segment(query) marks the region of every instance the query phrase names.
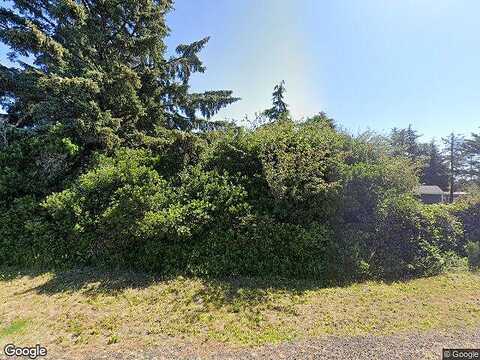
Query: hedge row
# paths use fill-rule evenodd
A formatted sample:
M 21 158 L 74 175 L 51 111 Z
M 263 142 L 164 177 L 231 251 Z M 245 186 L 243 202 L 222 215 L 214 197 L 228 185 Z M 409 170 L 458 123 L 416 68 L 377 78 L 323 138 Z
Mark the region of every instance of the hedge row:
M 105 265 L 142 269 L 164 274 L 181 273 L 212 276 L 276 276 L 319 279 L 326 282 L 371 278 L 393 279 L 439 273 L 454 258 L 465 255 L 464 246 L 469 241 L 479 239 L 479 202 L 477 198 L 454 206 L 424 206 L 411 196 L 417 181 L 413 167 L 407 160 L 389 157 L 373 145 L 350 137 L 321 122 L 298 124 L 288 121 L 282 121 L 251 131 L 239 129 L 205 135 L 164 132 L 154 138 L 146 138 L 134 148 L 122 148 L 112 154 L 92 155 L 77 146 L 66 130 L 56 127 L 45 132 L 41 142 L 38 136 L 19 135 L 19 140 L 0 153 L 0 261 L 4 264 L 54 266 Z

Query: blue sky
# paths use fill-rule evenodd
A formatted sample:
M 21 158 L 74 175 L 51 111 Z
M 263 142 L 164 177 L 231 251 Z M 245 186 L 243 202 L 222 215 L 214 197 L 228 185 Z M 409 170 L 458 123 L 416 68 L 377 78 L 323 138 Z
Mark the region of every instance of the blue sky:
M 323 110 L 333 117 L 343 126 L 355 133 L 369 128 L 380 131 L 386 131 L 394 126 L 405 127 L 411 124 L 428 138 L 433 137 L 439 138 L 452 131 L 467 134 L 480 128 L 480 30 L 479 26 L 480 2 L 471 0 L 223 0 L 186 0 L 175 3 L 176 10 L 168 17 L 172 33 L 168 42 L 173 47 L 176 43 L 193 41 L 207 35 L 213 37 L 202 55 L 207 67 L 207 72 L 194 78 L 194 89 L 230 88 L 243 100 L 218 114 L 220 118 L 226 117 L 238 119 L 268 107 L 273 85 L 284 78 L 287 88 L 287 100 L 295 117 L 307 116 Z
M 298 119 L 324 110 L 341 125 L 354 133 L 368 129 L 385 132 L 394 127 L 405 127 L 411 124 L 428 138 L 439 138 L 452 131 L 466 135 L 480 128 L 480 31 L 478 19 L 480 2 L 471 0 L 223 0 L 177 0 L 174 11 L 168 16 L 168 23 L 172 31 L 168 43 L 172 50 L 179 43 L 191 42 L 210 35 L 211 41 L 201 55 L 207 67 L 207 72 L 194 77 L 192 83 L 193 90 L 232 89 L 242 100 L 219 113 L 217 118 L 242 119 L 246 114 L 250 117 L 269 106 L 273 86 L 282 79 L 286 81 L 288 103 L 294 116 Z M 6 47 L 0 48 L 0 60 L 5 63 Z

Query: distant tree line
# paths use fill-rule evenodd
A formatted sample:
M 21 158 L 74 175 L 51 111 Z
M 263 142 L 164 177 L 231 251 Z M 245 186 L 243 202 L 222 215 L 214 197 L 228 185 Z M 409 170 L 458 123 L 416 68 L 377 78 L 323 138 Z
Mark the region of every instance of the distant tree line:
M 419 170 L 420 181 L 425 184 L 432 185 L 436 185 L 449 192 L 458 191 L 467 189 L 470 185 L 480 185 L 480 134 L 472 133 L 470 137 L 466 138 L 460 134 L 452 133 L 441 139 L 440 144 L 434 141 L 426 142 L 422 142 L 418 139 L 422 136 L 410 125 L 406 128 L 393 128 L 387 139 L 392 156 L 398 156 L 407 158 L 416 163 Z

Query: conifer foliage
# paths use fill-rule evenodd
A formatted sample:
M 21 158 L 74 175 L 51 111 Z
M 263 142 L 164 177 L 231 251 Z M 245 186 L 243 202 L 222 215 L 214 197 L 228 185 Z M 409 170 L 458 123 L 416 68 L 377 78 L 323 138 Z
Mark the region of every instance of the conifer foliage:
M 189 92 L 189 81 L 192 74 L 206 71 L 198 55 L 208 41 L 208 37 L 194 43 L 177 47 L 175 56 L 167 58 L 164 40 L 169 31 L 164 18 L 172 8 L 172 0 L 13 0 L 13 6 L 0 7 L 0 40 L 11 48 L 10 59 L 18 62 L 18 67 L 0 66 L 0 97 L 2 106 L 8 110 L 10 123 L 22 127 L 39 127 L 49 124 L 59 122 L 75 129 L 84 143 L 99 149 L 126 142 L 138 133 L 151 134 L 159 127 L 188 130 L 210 126 L 207 120 L 223 107 L 237 100 L 228 90 L 193 93 Z
M 284 98 L 286 90 L 285 87 L 285 81 L 282 80 L 280 83 L 275 86 L 272 95 L 272 107 L 264 111 L 263 114 L 264 115 L 271 120 L 275 120 L 279 118 L 283 116 L 289 115 L 288 106 L 285 102 Z

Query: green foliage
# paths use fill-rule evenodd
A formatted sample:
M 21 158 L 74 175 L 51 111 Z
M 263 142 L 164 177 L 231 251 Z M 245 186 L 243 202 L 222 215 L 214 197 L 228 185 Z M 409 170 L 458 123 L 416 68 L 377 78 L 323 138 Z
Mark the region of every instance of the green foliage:
M 237 180 L 248 192 L 250 201 L 259 214 L 272 216 L 279 221 L 297 224 L 308 224 L 312 222 L 324 222 L 335 213 L 337 197 L 342 185 L 342 176 L 347 138 L 333 129 L 328 122 L 321 121 L 302 124 L 296 124 L 290 120 L 286 119 L 260 127 L 253 131 L 233 130 L 226 133 L 213 135 L 199 162 L 207 169 L 214 169 L 234 175 Z
M 176 130 L 158 129 L 154 136 L 143 136 L 138 139 L 139 146 L 147 148 L 159 157 L 161 161 L 159 161 L 156 167 L 157 171 L 164 177 L 169 178 L 176 175 L 185 168 L 197 164 L 201 155 L 204 151 L 206 144 L 204 137 L 189 132 L 185 132 Z
M 80 254 L 82 262 L 101 256 L 104 251 L 113 247 L 118 247 L 118 251 L 122 253 L 135 234 L 137 221 L 143 216 L 143 211 L 155 200 L 154 196 L 159 190 L 167 187 L 166 183 L 159 176 L 155 171 L 151 169 L 151 164 L 156 159 L 148 157 L 145 151 L 121 151 L 116 158 L 102 157 L 97 167 L 81 176 L 76 184 L 66 190 L 49 196 L 44 203 L 44 208 L 49 212 L 51 227 L 59 229 L 57 242 L 66 244 L 65 248 L 71 250 L 70 256 L 74 262 L 76 254 Z
M 342 255 L 341 261 L 351 277 L 371 275 L 368 269 L 370 265 L 370 258 L 376 246 L 375 242 L 378 237 L 378 226 L 380 222 L 378 211 L 381 203 L 392 197 L 397 197 L 411 192 L 417 183 L 417 179 L 408 161 L 402 158 L 392 158 L 377 154 L 371 152 L 367 145 L 355 141 L 349 154 L 350 161 L 361 160 L 348 166 L 344 173 L 344 180 L 337 215 L 334 220 L 336 230 Z
M 286 91 L 285 86 L 285 81 L 282 80 L 279 84 L 275 86 L 272 95 L 272 107 L 264 111 L 262 114 L 271 120 L 277 120 L 289 116 L 288 106 L 284 100 L 284 95 Z
M 480 266 L 480 242 L 475 242 L 469 241 L 471 242 L 468 242 L 465 248 L 467 255 L 470 268 L 474 270 L 478 269 Z
M 480 185 L 480 134 L 472 133 L 470 139 L 465 140 L 464 148 L 465 154 L 467 158 L 467 168 L 465 169 L 465 173 L 470 181 L 477 185 Z
M 379 226 L 375 241 L 370 251 L 375 251 L 372 261 L 376 268 L 375 270 L 380 276 L 390 278 L 426 275 L 431 275 L 441 272 L 444 268 L 447 258 L 453 256 L 459 247 L 457 242 L 461 235 L 462 229 L 461 224 L 451 216 L 446 208 L 421 205 L 411 197 L 390 198 L 380 205 L 378 212 Z
M 336 127 L 335 121 L 334 119 L 329 117 L 324 111 L 321 112 L 313 116 L 306 119 L 305 122 L 306 124 L 313 123 L 322 123 L 329 126 L 333 129 L 337 128 Z
M 340 133 L 325 119 L 297 124 L 284 119 L 249 131 L 235 128 L 198 135 L 159 129 L 155 136 L 144 135 L 137 138 L 138 149 L 119 149 L 111 155 L 97 155 L 83 174 L 66 182 L 47 186 L 27 189 L 9 195 L 14 201 L 2 210 L 2 229 L 3 249 L 1 256 L 5 263 L 64 266 L 105 264 L 144 269 L 162 273 L 183 273 L 211 276 L 253 276 L 276 275 L 288 277 L 313 277 L 326 282 L 364 278 L 382 278 L 391 279 L 439 273 L 459 254 L 464 255 L 462 225 L 456 215 L 468 208 L 437 206 L 423 206 L 410 196 L 418 181 L 410 161 L 402 157 L 392 158 L 367 141 Z M 67 159 L 77 160 L 82 149 L 60 129 L 49 131 L 53 150 L 63 152 Z M 36 143 L 23 134 L 15 143 L 31 149 Z
M 426 161 L 422 171 L 421 178 L 421 183 L 431 185 L 436 185 L 445 190 L 448 189 L 448 168 L 446 163 L 444 160 L 442 155 L 439 150 L 437 145 L 433 142 L 429 143 L 431 144 L 426 144 L 422 147 L 425 154 Z
M 357 233 L 347 226 L 342 244 L 347 254 L 345 266 L 349 269 L 349 275 L 354 278 L 371 278 L 396 279 L 437 274 L 444 270 L 458 256 L 459 246 L 458 241 L 462 233 L 461 223 L 449 213 L 448 209 L 440 207 L 430 207 L 419 204 L 416 200 L 409 196 L 392 196 L 381 201 L 371 216 L 376 221 L 373 228 L 364 227 Z
M 253 135 L 254 146 L 262 165 L 262 174 L 268 185 L 269 193 L 273 199 L 271 212 L 280 220 L 296 223 L 325 222 L 336 212 L 336 201 L 341 188 L 346 142 L 344 137 L 336 132 L 325 122 L 302 124 L 297 125 L 291 121 L 286 120 L 260 128 Z
M 308 226 L 304 226 L 281 223 L 266 218 L 246 222 L 237 228 L 229 229 L 225 232 L 209 234 L 205 239 L 205 243 L 193 242 L 188 252 L 184 252 L 188 257 L 189 268 L 196 274 L 213 276 L 236 275 L 259 277 L 268 275 L 295 278 L 313 278 L 322 280 L 325 284 L 334 280 L 336 275 L 334 234 L 330 228 L 323 224 L 313 223 Z
M 242 186 L 234 184 L 226 172 L 222 175 L 214 170 L 205 170 L 197 166 L 186 168 L 170 180 L 163 179 L 155 169 L 162 160 L 143 150 L 130 150 L 117 153 L 115 157 L 101 157 L 96 168 L 81 176 L 78 182 L 65 191 L 49 196 L 43 205 L 48 225 L 37 229 L 40 237 L 44 239 L 55 234 L 51 241 L 50 252 L 61 258 L 64 263 L 77 264 L 94 264 L 105 263 L 151 270 L 166 273 L 180 272 L 211 276 L 238 275 L 261 276 L 265 274 L 275 274 L 284 276 L 315 277 L 327 281 L 333 278 L 331 264 L 334 257 L 333 234 L 326 225 L 311 223 L 308 227 L 281 223 L 271 219 L 254 216 L 251 205 L 247 201 L 248 195 Z M 38 261 L 45 261 L 47 257 L 37 257 Z
M 354 145 L 352 158 L 363 158 L 363 161 L 351 165 L 347 168 L 340 209 L 336 225 L 341 253 L 341 261 L 350 277 L 370 277 L 391 279 L 437 273 L 443 270 L 449 258 L 461 252 L 462 224 L 444 207 L 430 207 L 422 205 L 410 196 L 419 181 L 408 159 L 402 157 L 392 158 L 379 155 L 366 157 L 365 146 Z M 355 155 L 358 150 L 361 155 Z
M 464 145 L 464 140 L 463 136 L 454 133 L 450 133 L 448 137 L 442 139 L 445 146 L 444 151 L 446 160 L 448 164 L 448 175 L 449 201 L 451 204 L 454 200 L 454 196 L 453 193 L 458 190 L 458 184 L 459 180 L 464 174 L 464 168 L 466 164 L 466 155 Z
M 419 175 L 421 183 L 429 185 L 436 185 L 445 190 L 448 190 L 449 178 L 449 172 L 448 163 L 435 142 L 425 143 L 418 142 L 421 135 L 409 125 L 409 127 L 404 129 L 393 128 L 388 139 L 389 141 L 388 152 L 395 157 L 402 157 L 410 160 L 420 170 Z
M 480 240 L 480 194 L 476 188 L 472 188 L 470 193 L 466 196 L 463 196 L 452 205 L 452 213 L 462 221 L 464 228 L 464 235 L 462 238 L 463 245 L 469 242 Z
M 211 133 L 208 139 L 208 143 L 201 154 L 199 160 L 199 165 L 208 171 L 216 171 L 220 173 L 228 173 L 236 183 L 242 186 L 247 191 L 248 201 L 257 212 L 261 214 L 269 213 L 274 200 L 269 189 L 268 183 L 265 178 L 263 170 L 263 164 L 261 160 L 257 143 L 254 139 L 254 133 L 241 128 L 239 129 L 231 129 L 225 132 L 219 132 Z
M 479 241 L 479 198 L 470 198 L 451 206 L 423 206 L 411 196 L 418 182 L 417 171 L 426 161 L 422 179 L 437 180 L 444 165 L 435 145 L 426 153 L 413 129 L 394 129 L 389 139 L 368 133 L 355 138 L 337 129 L 334 121 L 323 112 L 298 124 L 291 119 L 284 98 L 284 81 L 274 88 L 272 107 L 260 115 L 269 121 L 250 130 L 227 123 L 208 120 L 222 108 L 237 100 L 229 90 L 190 93 L 190 79 L 193 74 L 206 71 L 199 57 L 209 38 L 176 47 L 176 55 L 167 59 L 165 39 L 169 32 L 164 19 L 172 7 L 172 0 L 79 1 L 15 0 L 0 8 L 0 40 L 10 48 L 15 67 L 0 66 L 0 104 L 9 114 L 0 118 L 0 260 L 3 264 L 62 266 L 105 264 L 151 270 L 164 274 L 179 272 L 206 276 L 261 276 L 312 277 L 326 282 L 370 277 L 391 279 L 432 274 L 443 270 L 457 255 L 464 255 L 466 241 Z M 463 167 L 455 156 L 460 149 L 456 142 L 451 148 L 451 188 Z M 476 150 L 476 142 L 469 142 L 470 151 Z M 27 57 L 32 64 L 22 62 Z
M 342 211 L 344 220 L 350 223 L 355 222 L 362 224 L 366 224 L 366 218 L 375 210 L 378 203 L 388 196 L 408 193 L 413 191 L 418 182 L 417 178 L 411 167 L 405 159 L 385 157 L 381 156 L 374 160 L 369 162 L 358 162 L 353 164 L 346 168 L 344 176 L 345 180 L 345 184 L 343 188 L 343 202 Z
M 0 7 L 0 40 L 11 48 L 11 60 L 18 60 L 20 67 L 11 68 L 0 65 L 0 102 L 8 110 L 10 121 L 18 126 L 37 126 L 58 122 L 73 128 L 83 144 L 90 147 L 111 149 L 123 144 L 128 144 L 137 133 L 151 134 L 157 126 L 188 130 L 196 128 L 204 129 L 215 125 L 206 121 L 222 108 L 237 100 L 226 90 L 189 93 L 189 80 L 192 74 L 206 71 L 198 55 L 208 41 L 208 37 L 188 45 L 177 46 L 175 57 L 166 58 L 164 40 L 169 31 L 165 23 L 165 17 L 172 7 L 172 0 L 129 0 L 115 3 L 99 1 L 14 0 L 12 6 Z M 24 57 L 31 57 L 34 65 L 27 65 L 20 60 Z
M 27 265 L 25 266 L 33 265 L 39 256 L 36 245 L 43 246 L 42 239 L 38 239 L 34 230 L 38 221 L 37 213 L 41 210 L 38 202 L 33 196 L 17 197 L 8 207 L 0 207 L 0 263 L 8 266 Z
M 7 206 L 16 198 L 33 195 L 41 197 L 63 187 L 76 176 L 80 159 L 81 149 L 75 142 L 67 130 L 62 125 L 55 125 L 38 132 L 15 130 L 10 136 L 11 140 L 10 144 L 0 151 L 0 206 Z
M 163 252 L 169 250 L 173 245 L 179 252 L 185 242 L 194 241 L 202 241 L 203 234 L 213 229 L 223 229 L 235 226 L 249 213 L 249 206 L 244 202 L 245 194 L 241 187 L 233 185 L 227 176 L 222 176 L 215 172 L 205 172 L 197 167 L 188 167 L 177 176 L 169 180 L 163 179 L 155 169 L 161 159 L 144 150 L 122 150 L 113 157 L 101 157 L 96 168 L 82 175 L 76 184 L 65 191 L 48 196 L 43 206 L 48 213 L 51 227 L 57 229 L 57 241 L 64 244 L 72 261 L 86 263 L 110 262 L 126 266 L 137 266 L 160 270 L 164 268 Z
M 405 129 L 401 129 L 393 128 L 390 136 L 392 155 L 395 156 L 399 156 L 408 158 L 414 161 L 419 158 L 421 154 L 420 147 L 417 140 L 420 136 L 412 127 L 410 124 L 409 127 Z

